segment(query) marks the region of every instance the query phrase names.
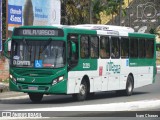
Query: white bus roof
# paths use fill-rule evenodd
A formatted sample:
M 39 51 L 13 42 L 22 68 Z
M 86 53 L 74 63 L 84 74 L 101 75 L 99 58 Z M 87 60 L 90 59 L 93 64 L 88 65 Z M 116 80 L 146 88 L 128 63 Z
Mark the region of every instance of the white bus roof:
M 86 28 L 96 30 L 104 30 L 102 31 L 110 30 L 114 30 L 120 32 L 120 31 L 124 31 L 130 33 L 134 32 L 134 29 L 130 27 L 119 26 L 109 25 L 95 24 L 81 24 L 77 25 L 74 25 L 81 28 Z
M 133 33 L 134 31 L 135 30 L 130 27 L 117 26 L 111 25 L 94 24 L 87 24 L 71 25 L 67 25 L 55 24 L 51 25 L 54 26 L 61 28 L 63 27 L 74 28 L 84 29 L 95 30 L 97 31 L 97 34 L 102 35 L 117 36 L 128 36 L 128 33 Z
M 110 25 L 106 25 L 92 24 L 81 24 L 79 25 L 74 25 L 69 27 L 77 28 L 86 29 L 95 30 L 98 32 L 96 33 L 100 35 L 104 35 L 119 36 L 128 36 L 128 33 L 133 33 L 134 31 L 135 30 L 129 27 L 116 26 Z

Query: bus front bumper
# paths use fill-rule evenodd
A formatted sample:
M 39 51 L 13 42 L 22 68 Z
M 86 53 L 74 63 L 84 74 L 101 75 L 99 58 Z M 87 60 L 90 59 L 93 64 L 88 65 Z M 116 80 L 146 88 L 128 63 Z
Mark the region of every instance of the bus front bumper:
M 35 93 L 50 94 L 66 94 L 67 92 L 67 82 L 68 81 L 64 80 L 54 85 L 49 84 L 47 85 L 42 85 L 28 84 L 20 83 L 16 83 L 11 80 L 9 80 L 9 85 L 10 91 L 24 92 L 27 93 Z

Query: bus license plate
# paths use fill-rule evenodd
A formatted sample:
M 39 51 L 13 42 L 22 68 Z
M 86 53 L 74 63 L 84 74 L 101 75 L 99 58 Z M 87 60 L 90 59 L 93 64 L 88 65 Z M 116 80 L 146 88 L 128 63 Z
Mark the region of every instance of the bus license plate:
M 28 87 L 29 90 L 38 90 L 38 87 Z

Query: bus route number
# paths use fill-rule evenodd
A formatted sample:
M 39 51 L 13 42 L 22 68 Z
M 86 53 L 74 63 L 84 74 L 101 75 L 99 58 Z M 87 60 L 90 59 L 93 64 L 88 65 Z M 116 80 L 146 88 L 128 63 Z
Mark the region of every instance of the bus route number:
M 83 68 L 90 68 L 90 63 L 83 63 Z

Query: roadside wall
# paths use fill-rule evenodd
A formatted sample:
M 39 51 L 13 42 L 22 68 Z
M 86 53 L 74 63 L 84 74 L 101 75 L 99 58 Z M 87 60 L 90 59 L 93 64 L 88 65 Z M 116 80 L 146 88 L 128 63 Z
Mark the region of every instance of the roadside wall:
M 8 78 L 9 76 L 9 64 L 8 59 L 0 59 L 0 81 L 1 83 L 3 79 L 4 80 Z

